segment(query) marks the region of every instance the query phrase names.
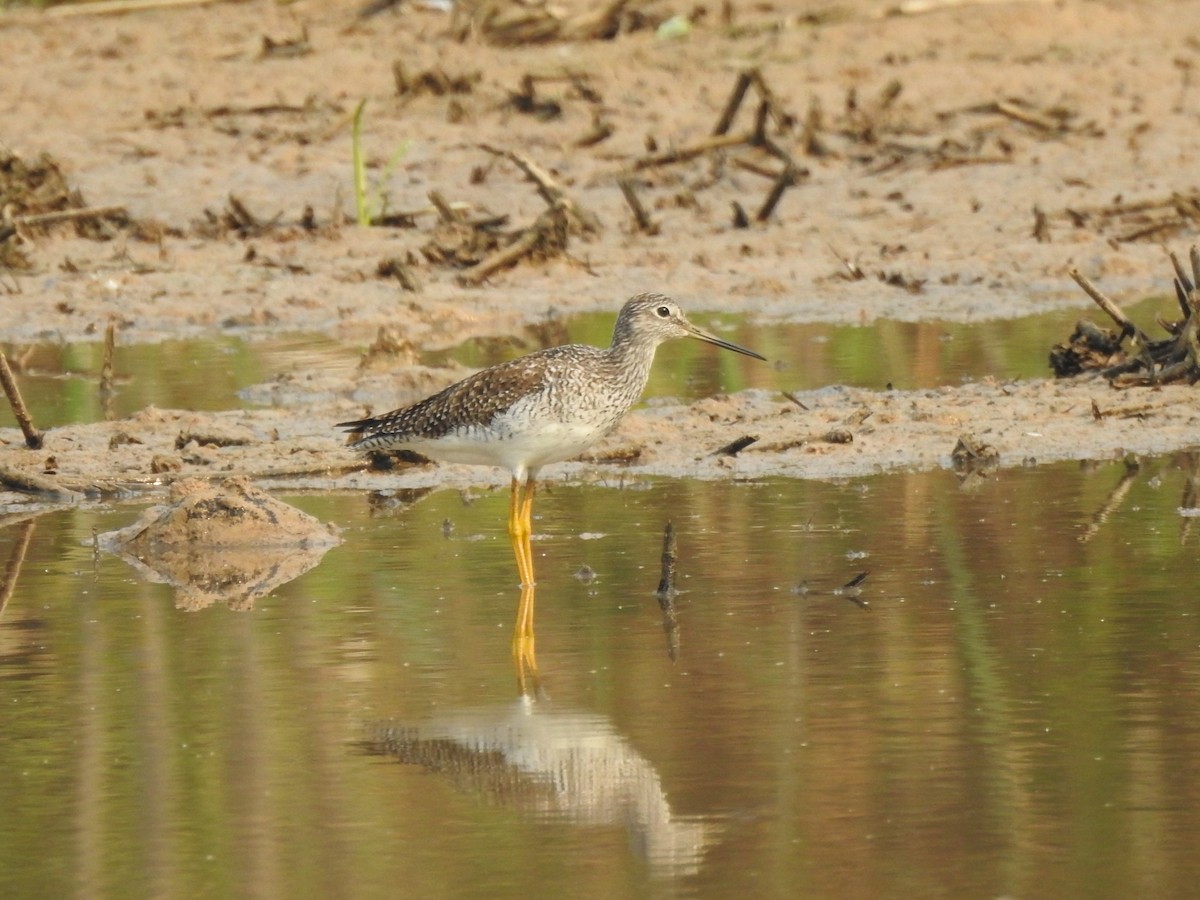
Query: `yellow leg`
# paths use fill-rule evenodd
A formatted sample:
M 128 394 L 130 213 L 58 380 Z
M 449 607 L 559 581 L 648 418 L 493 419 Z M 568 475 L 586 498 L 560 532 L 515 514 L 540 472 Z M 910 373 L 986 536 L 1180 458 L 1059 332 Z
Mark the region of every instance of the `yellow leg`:
M 535 582 L 532 551 L 530 538 L 532 533 L 531 516 L 534 488 L 532 479 L 522 486 L 515 477 L 512 482 L 511 490 L 508 528 L 522 586 L 532 586 Z
M 520 514 L 523 530 L 526 535 L 532 536 L 532 509 L 536 488 L 536 483 L 531 476 L 526 483 L 520 510 Z M 530 555 L 530 571 L 532 575 L 532 555 Z
M 534 567 L 531 543 L 532 523 L 532 507 L 535 491 L 533 478 L 528 479 L 523 485 L 514 477 L 511 488 L 508 528 L 521 581 L 521 591 L 513 637 L 512 650 L 519 688 L 522 694 L 528 693 L 531 681 L 535 692 L 537 684 L 534 626 L 535 584 Z

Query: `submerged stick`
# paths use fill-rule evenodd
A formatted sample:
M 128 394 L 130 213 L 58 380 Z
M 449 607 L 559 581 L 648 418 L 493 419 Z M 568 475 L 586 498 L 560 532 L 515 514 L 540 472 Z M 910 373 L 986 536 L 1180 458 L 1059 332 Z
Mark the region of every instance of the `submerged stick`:
M 668 597 L 661 602 L 663 614 L 662 625 L 666 641 L 668 658 L 673 662 L 677 662 L 680 646 L 679 625 L 673 598 Z
M 36 520 L 31 518 L 21 523 L 18 537 L 4 571 L 3 580 L 0 584 L 0 615 L 2 615 L 15 590 L 19 577 L 20 571 L 28 551 L 36 524 Z
M 31 449 L 41 449 L 43 445 L 43 434 L 34 427 L 31 418 L 22 398 L 14 376 L 4 353 L 0 350 L 0 380 L 16 419 L 24 435 L 26 446 Z
M 110 318 L 106 327 L 100 381 L 100 390 L 102 395 L 111 395 L 113 388 L 113 360 L 115 348 L 115 333 L 116 327 L 114 318 Z
M 670 603 L 670 599 L 676 593 L 675 582 L 678 555 L 675 531 L 672 521 L 668 521 L 664 531 L 663 546 L 661 558 L 661 578 L 656 592 L 659 598 L 660 605 L 666 610 Z
M 1135 482 L 1140 467 L 1127 460 L 1124 473 L 1103 504 L 1092 516 L 1086 531 L 1077 538 L 1082 543 L 1090 542 L 1099 532 L 1102 527 L 1121 506 Z

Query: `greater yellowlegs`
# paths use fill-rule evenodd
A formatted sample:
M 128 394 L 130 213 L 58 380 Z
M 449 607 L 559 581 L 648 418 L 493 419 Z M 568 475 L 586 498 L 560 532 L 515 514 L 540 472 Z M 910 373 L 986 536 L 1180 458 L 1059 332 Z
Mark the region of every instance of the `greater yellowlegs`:
M 673 338 L 691 337 L 765 361 L 760 354 L 709 334 L 690 323 L 674 300 L 658 293 L 642 293 L 627 301 L 617 317 L 611 345 L 607 349 L 575 344 L 544 349 L 480 371 L 418 403 L 377 416 L 338 424 L 351 432 L 351 445 L 362 450 L 412 450 L 438 461 L 505 467 L 512 474 L 508 529 L 512 537 L 522 585 L 533 585 L 534 575 L 529 541 L 536 474 L 543 465 L 575 457 L 612 430 L 643 392 L 658 344 Z

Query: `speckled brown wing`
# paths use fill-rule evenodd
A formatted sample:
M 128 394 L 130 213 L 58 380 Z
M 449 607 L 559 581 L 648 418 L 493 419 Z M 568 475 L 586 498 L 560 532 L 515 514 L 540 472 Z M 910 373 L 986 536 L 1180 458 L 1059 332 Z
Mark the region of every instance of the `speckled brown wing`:
M 354 445 L 369 443 L 375 447 L 384 447 L 392 441 L 399 444 L 412 439 L 437 439 L 463 427 L 485 427 L 522 397 L 541 390 L 551 369 L 563 361 L 569 347 L 558 347 L 535 353 L 478 372 L 415 404 L 374 417 L 340 423 L 336 426 L 349 429 Z

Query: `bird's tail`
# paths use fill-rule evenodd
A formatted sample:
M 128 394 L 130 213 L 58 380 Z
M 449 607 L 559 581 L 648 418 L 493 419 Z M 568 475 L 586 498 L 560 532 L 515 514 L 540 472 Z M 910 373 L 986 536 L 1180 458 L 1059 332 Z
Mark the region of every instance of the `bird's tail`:
M 379 421 L 376 417 L 368 417 L 366 418 L 338 423 L 334 427 L 347 429 L 346 442 L 353 445 L 363 438 Z

